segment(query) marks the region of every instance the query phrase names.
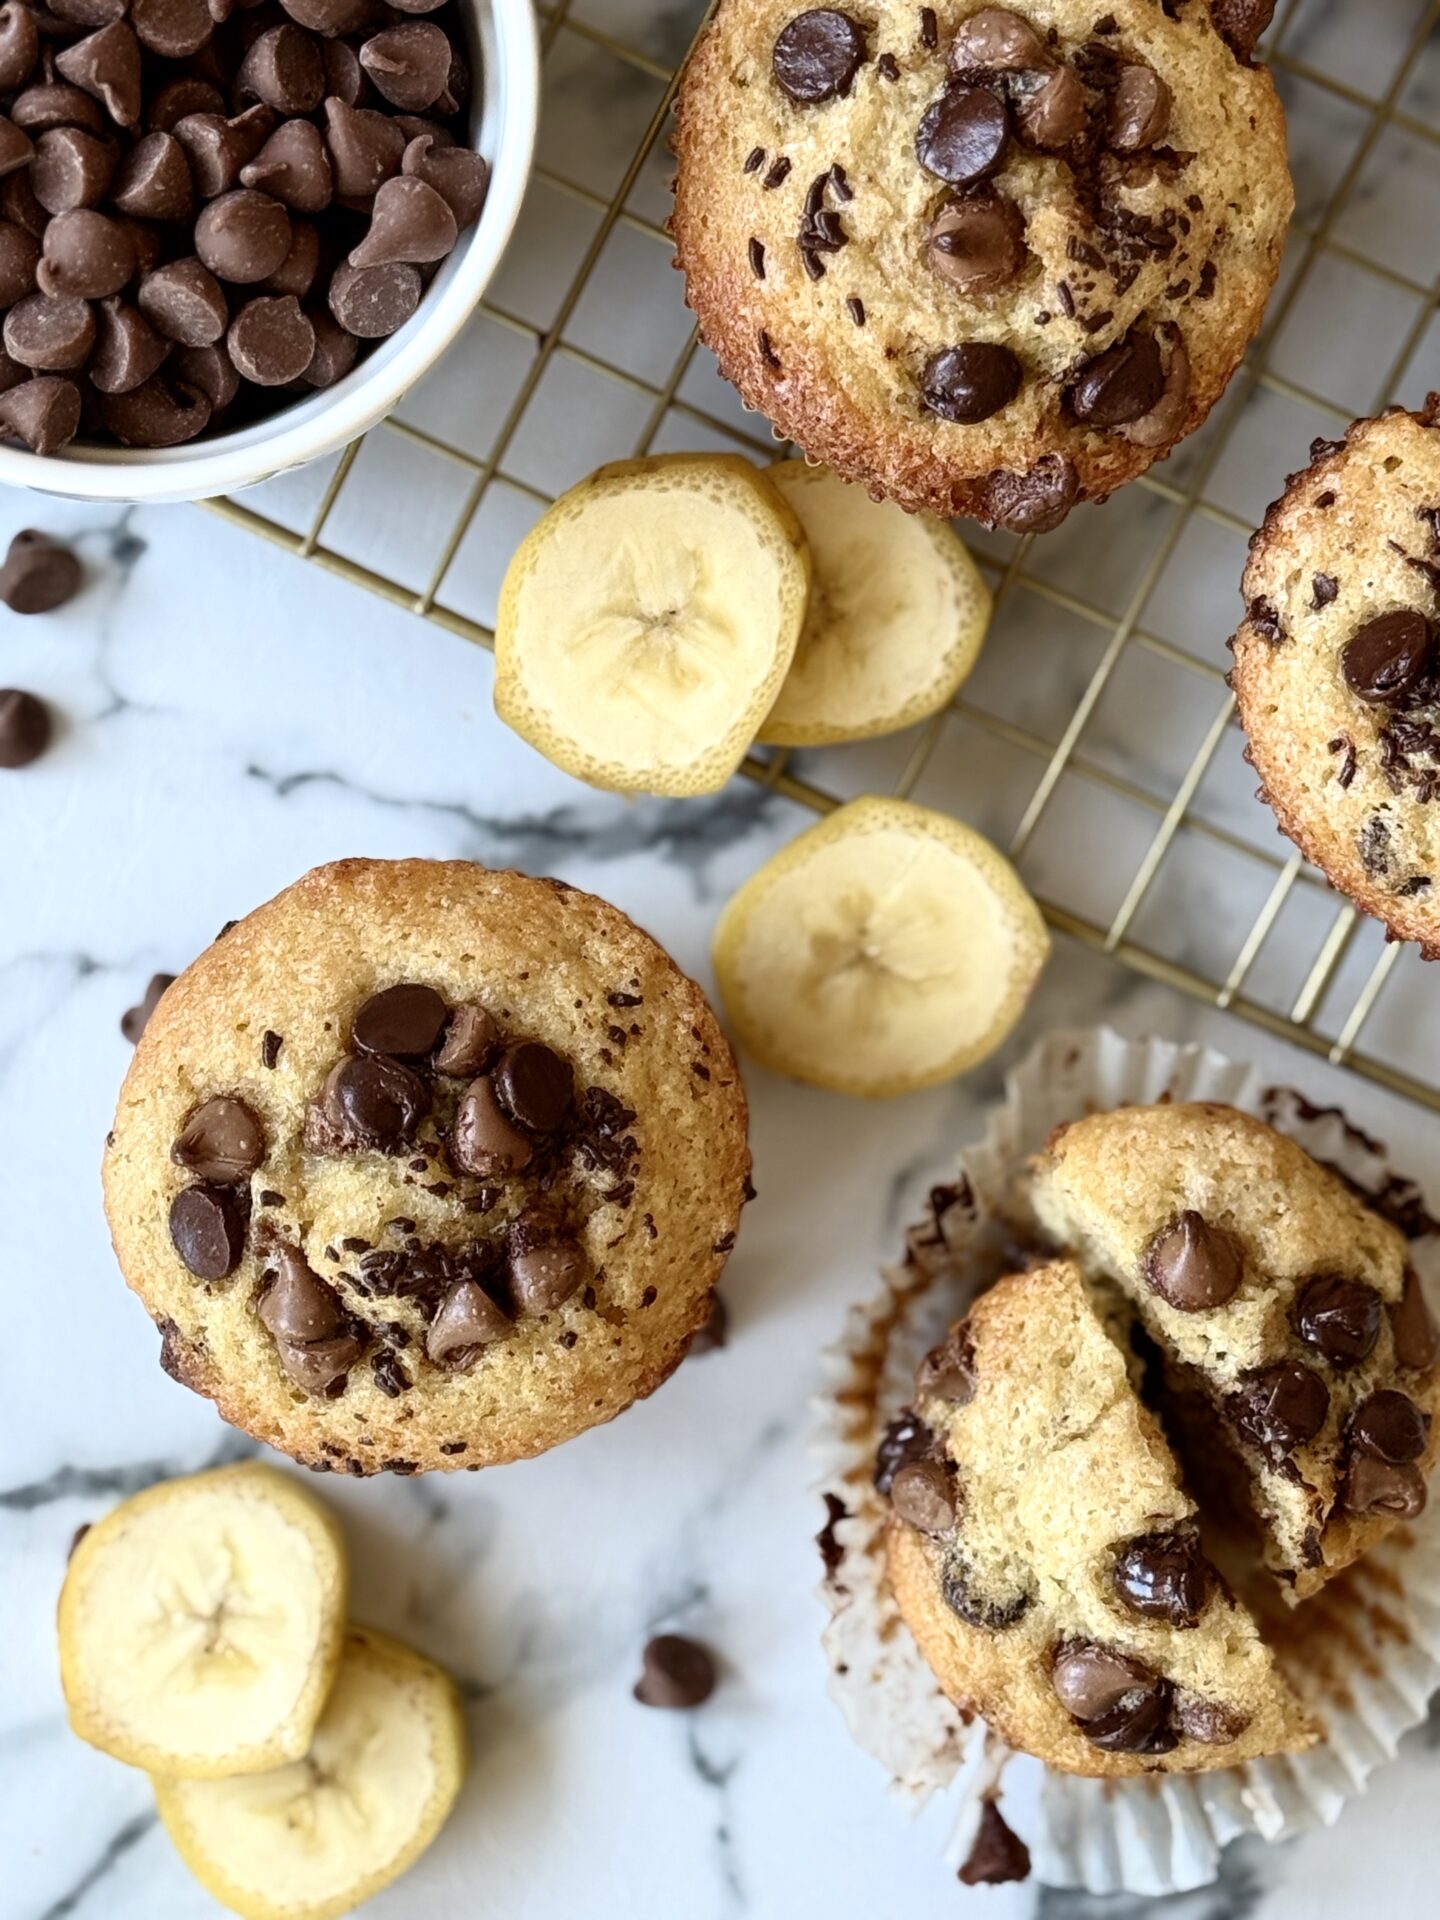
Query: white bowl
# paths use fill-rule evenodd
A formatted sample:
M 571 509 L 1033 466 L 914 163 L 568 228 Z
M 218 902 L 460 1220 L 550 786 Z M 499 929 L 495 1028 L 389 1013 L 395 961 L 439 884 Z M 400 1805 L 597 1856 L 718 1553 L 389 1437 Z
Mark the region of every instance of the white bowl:
M 515 225 L 528 178 L 537 125 L 539 74 L 537 38 L 530 0 L 461 0 L 469 25 L 469 53 L 483 80 L 471 104 L 471 141 L 492 165 L 488 194 L 480 220 L 459 241 L 407 324 L 364 356 L 345 378 L 252 424 L 169 449 L 135 450 L 78 443 L 57 455 L 44 457 L 0 443 L 0 483 L 76 499 L 112 502 L 171 503 L 231 493 L 339 449 L 375 425 L 430 368 L 466 324 L 488 284 Z

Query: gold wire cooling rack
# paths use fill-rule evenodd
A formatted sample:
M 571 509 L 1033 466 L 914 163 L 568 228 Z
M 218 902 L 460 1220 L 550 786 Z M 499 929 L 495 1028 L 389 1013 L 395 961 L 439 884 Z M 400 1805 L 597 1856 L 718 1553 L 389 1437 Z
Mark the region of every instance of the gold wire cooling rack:
M 1243 544 L 1287 468 L 1303 465 L 1310 435 L 1332 433 L 1413 388 L 1430 352 L 1440 281 L 1416 277 L 1417 264 L 1440 259 L 1440 221 L 1413 210 L 1413 194 L 1440 206 L 1440 56 L 1432 43 L 1440 0 L 1280 0 L 1266 53 L 1288 106 L 1295 157 L 1315 177 L 1300 197 L 1285 269 L 1263 332 L 1210 424 L 1168 466 L 1118 495 L 1057 570 L 1048 559 L 1061 535 L 973 541 L 996 593 L 996 628 L 1021 599 L 1071 636 L 1061 707 L 1037 715 L 975 690 L 901 742 L 877 780 L 875 761 L 786 751 L 749 757 L 743 773 L 786 799 L 823 814 L 847 788 L 923 797 L 941 765 L 999 749 L 1026 769 L 1023 796 L 1001 833 L 1055 928 L 1144 975 L 1239 1016 L 1440 1111 L 1440 1066 L 1418 1061 L 1404 1006 L 1391 1014 L 1388 1042 L 1370 1045 L 1403 949 L 1386 945 L 1304 862 L 1255 829 L 1259 805 L 1245 793 L 1246 816 L 1208 804 L 1207 786 L 1225 747 L 1239 755 L 1219 643 L 1234 625 L 1230 611 L 1207 618 L 1203 644 L 1184 638 L 1186 589 L 1169 592 L 1174 618 L 1164 615 L 1167 580 L 1182 558 L 1218 541 L 1233 607 Z M 493 488 L 507 490 L 537 516 L 556 491 L 527 478 L 514 452 L 548 371 L 563 363 L 625 390 L 633 440 L 610 447 L 605 458 L 696 438 L 775 458 L 775 440 L 691 376 L 704 356 L 692 329 L 662 377 L 641 377 L 621 352 L 592 350 L 574 321 L 611 243 L 620 236 L 670 251 L 661 210 L 640 189 L 659 165 L 683 47 L 703 23 L 682 0 L 556 0 L 539 11 L 549 119 L 568 114 L 572 97 L 555 77 L 602 61 L 615 95 L 627 75 L 649 111 L 636 146 L 608 194 L 573 176 L 583 165 L 550 165 L 544 138 L 523 223 L 544 218 L 535 195 L 582 209 L 593 229 L 546 320 L 507 307 L 494 289 L 480 311 L 528 359 L 504 414 L 469 446 L 401 414 L 365 437 L 396 436 L 455 468 L 454 520 L 421 569 L 365 565 L 333 531 L 366 441 L 343 453 L 298 527 L 270 514 L 255 497 L 209 503 L 222 516 L 470 641 L 489 645 L 493 631 L 451 591 L 452 569 Z M 1180 676 L 1147 712 L 1183 710 L 1204 728 L 1169 769 L 1136 773 L 1092 741 L 1110 697 L 1138 657 Z M 1084 844 L 1039 860 L 1047 825 L 1075 810 L 1086 793 L 1104 795 L 1111 823 L 1090 828 L 1126 850 L 1127 883 L 1103 911 L 1067 898 L 1064 866 L 1086 864 Z M 1303 976 L 1263 983 L 1272 932 L 1293 918 L 1302 923 Z M 1165 889 L 1166 866 L 1184 847 L 1247 878 Z M 1294 323 L 1306 313 L 1343 346 L 1343 368 L 1320 364 Z M 1235 512 L 1224 495 L 1244 495 L 1256 466 L 1277 483 Z M 1204 937 L 1219 902 L 1236 932 L 1227 946 Z M 1125 547 L 1132 560 L 1107 584 L 1105 552 Z M 1125 524 L 1116 518 L 1119 501 L 1140 502 Z M 1176 943 L 1169 933 L 1189 919 L 1192 937 Z M 1394 218 L 1396 192 L 1412 209 Z

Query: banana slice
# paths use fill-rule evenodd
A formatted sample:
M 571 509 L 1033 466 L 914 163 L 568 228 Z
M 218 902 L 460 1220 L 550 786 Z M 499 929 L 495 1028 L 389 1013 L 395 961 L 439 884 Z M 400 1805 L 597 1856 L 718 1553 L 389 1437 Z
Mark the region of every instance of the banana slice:
M 741 1041 L 764 1066 L 819 1086 L 869 1097 L 889 1096 L 952 1078 L 987 1056 L 1014 1027 L 1048 953 L 1050 941 L 1040 913 L 1010 865 L 983 837 L 951 818 L 912 803 L 871 797 L 848 803 L 776 854 L 731 899 L 717 926 L 713 957 L 723 1000 Z
M 336 1670 L 343 1631 L 346 1579 L 342 1540 L 334 1520 L 289 1478 L 260 1465 L 242 1464 L 162 1483 L 128 1500 L 82 1536 L 67 1570 L 58 1615 L 62 1683 L 73 1728 L 84 1740 L 121 1760 L 153 1772 L 204 1777 L 256 1772 L 305 1754 Z
M 990 618 L 991 595 L 964 545 L 948 524 L 876 501 L 829 470 L 792 459 L 769 468 L 769 477 L 796 513 L 810 545 L 814 572 L 807 614 L 793 663 L 758 738 L 776 745 L 808 745 L 861 739 L 900 730 L 943 708 L 972 670 Z
M 740 456 L 667 455 L 607 465 L 558 500 L 519 548 L 505 576 L 497 618 L 495 706 L 502 719 L 554 763 L 593 785 L 618 791 L 684 795 L 717 790 L 737 768 L 791 663 L 804 615 L 811 565 L 800 523 L 762 472 Z
M 221 1903 L 246 1920 L 327 1920 L 347 1913 L 403 1873 L 434 1840 L 454 1804 L 466 1767 L 462 1708 L 450 1677 L 407 1646 L 371 1629 L 349 1628 L 338 1676 L 306 1757 L 272 1772 L 223 1780 L 157 1779 L 153 1782 L 160 1816 L 188 1868 Z

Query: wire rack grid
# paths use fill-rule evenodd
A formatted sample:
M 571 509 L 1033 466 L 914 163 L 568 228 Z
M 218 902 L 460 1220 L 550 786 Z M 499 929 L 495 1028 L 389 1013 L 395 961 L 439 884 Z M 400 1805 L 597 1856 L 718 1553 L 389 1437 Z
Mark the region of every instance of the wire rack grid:
M 1147 976 L 1239 1016 L 1440 1112 L 1440 1060 L 1417 1055 L 1410 1002 L 1391 986 L 1402 958 L 1296 854 L 1281 850 L 1247 784 L 1242 808 L 1216 769 L 1239 775 L 1237 734 L 1219 646 L 1231 629 L 1243 544 L 1287 468 L 1303 465 L 1309 439 L 1440 381 L 1440 281 L 1416 277 L 1415 256 L 1440 258 L 1440 234 L 1388 215 L 1396 178 L 1433 204 L 1440 200 L 1440 0 L 1377 0 L 1374 9 L 1330 0 L 1280 0 L 1266 54 L 1288 106 L 1297 176 L 1297 218 L 1265 328 L 1208 425 L 1168 463 L 1099 509 L 1071 515 L 1080 536 L 988 537 L 962 527 L 995 592 L 997 630 L 1022 603 L 1069 655 L 1019 675 L 1050 690 L 1038 707 L 971 682 L 952 706 L 878 756 L 862 749 L 752 754 L 742 771 L 784 798 L 821 814 L 862 789 L 930 799 L 944 769 L 1006 755 L 1013 804 L 1002 820 L 981 820 L 1019 864 L 1053 927 Z M 617 239 L 671 249 L 646 179 L 654 180 L 684 52 L 703 25 L 698 0 L 556 0 L 539 8 L 549 123 L 567 107 L 551 86 L 557 70 L 596 61 L 631 83 L 646 109 L 638 139 L 607 193 L 549 161 L 544 138 L 520 232 L 566 204 L 585 216 L 589 235 L 545 315 L 505 304 L 503 275 L 479 316 L 521 369 L 503 411 L 479 429 L 396 415 L 334 460 L 294 525 L 258 491 L 208 505 L 226 518 L 474 643 L 490 644 L 493 604 L 466 607 L 457 561 L 491 497 L 501 491 L 533 521 L 562 487 L 529 477 L 517 452 L 547 378 L 564 365 L 610 384 L 625 396 L 630 435 L 604 457 L 669 445 L 725 445 L 773 459 L 776 439 L 710 376 L 692 326 L 662 372 L 638 373 L 630 354 L 587 346 L 577 318 Z M 447 530 L 417 569 L 372 565 L 336 535 L 337 518 L 369 446 L 385 436 L 446 464 L 454 476 Z M 1157 713 L 1186 716 L 1180 756 L 1139 769 L 1114 752 L 1106 712 L 1138 660 L 1168 675 L 1163 696 L 1143 677 L 1129 693 L 1133 726 L 1149 737 Z M 1109 822 L 1085 826 L 1125 851 L 1124 879 L 1103 902 L 1076 898 L 1068 879 L 1090 850 L 1053 828 L 1084 811 L 1085 796 L 1103 795 Z M 1225 590 L 1211 618 L 1185 570 L 1218 543 Z M 1300 972 L 1289 976 L 1271 963 L 1281 925 L 1300 938 Z M 995 632 L 984 660 L 1002 655 L 1008 636 Z

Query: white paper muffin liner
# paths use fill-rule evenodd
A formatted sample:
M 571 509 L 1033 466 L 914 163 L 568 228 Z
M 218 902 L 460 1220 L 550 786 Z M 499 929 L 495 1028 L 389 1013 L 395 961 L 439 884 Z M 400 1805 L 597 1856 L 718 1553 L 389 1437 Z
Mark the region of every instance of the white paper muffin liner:
M 832 1616 L 824 1635 L 832 1692 L 856 1741 L 889 1770 L 893 1790 L 919 1808 L 938 1796 L 949 1810 L 945 1856 L 957 1865 L 968 1851 L 981 1808 L 1005 1768 L 1004 1817 L 1031 1849 L 1033 1875 L 1050 1886 L 1156 1895 L 1194 1889 L 1215 1879 L 1222 1846 L 1246 1832 L 1274 1841 L 1332 1823 L 1424 1713 L 1440 1682 L 1440 1496 L 1414 1525 L 1400 1527 L 1295 1613 L 1280 1656 L 1325 1733 L 1311 1751 L 1202 1774 L 1099 1781 L 1061 1774 L 1024 1755 L 1010 1755 L 978 1719 L 969 1725 L 938 1690 L 884 1580 L 885 1503 L 872 1484 L 876 1443 L 888 1422 L 908 1403 L 916 1364 L 1001 1267 L 1001 1210 L 1024 1163 L 1056 1125 L 1092 1111 L 1164 1099 L 1225 1101 L 1269 1120 L 1383 1202 L 1413 1235 L 1428 1224 L 1419 1188 L 1395 1171 L 1386 1148 L 1290 1089 L 1266 1088 L 1255 1071 L 1202 1046 L 1132 1040 L 1101 1030 L 1051 1033 L 1013 1073 L 982 1140 L 963 1149 L 951 1199 L 941 1193 L 933 1222 L 911 1230 L 906 1264 L 885 1271 L 881 1293 L 850 1311 L 843 1337 L 825 1354 L 818 1446 L 831 1521 L 821 1539 L 828 1552 L 822 1594 Z M 1412 1238 L 1412 1260 L 1434 1302 L 1440 1270 L 1440 1238 L 1432 1231 Z

